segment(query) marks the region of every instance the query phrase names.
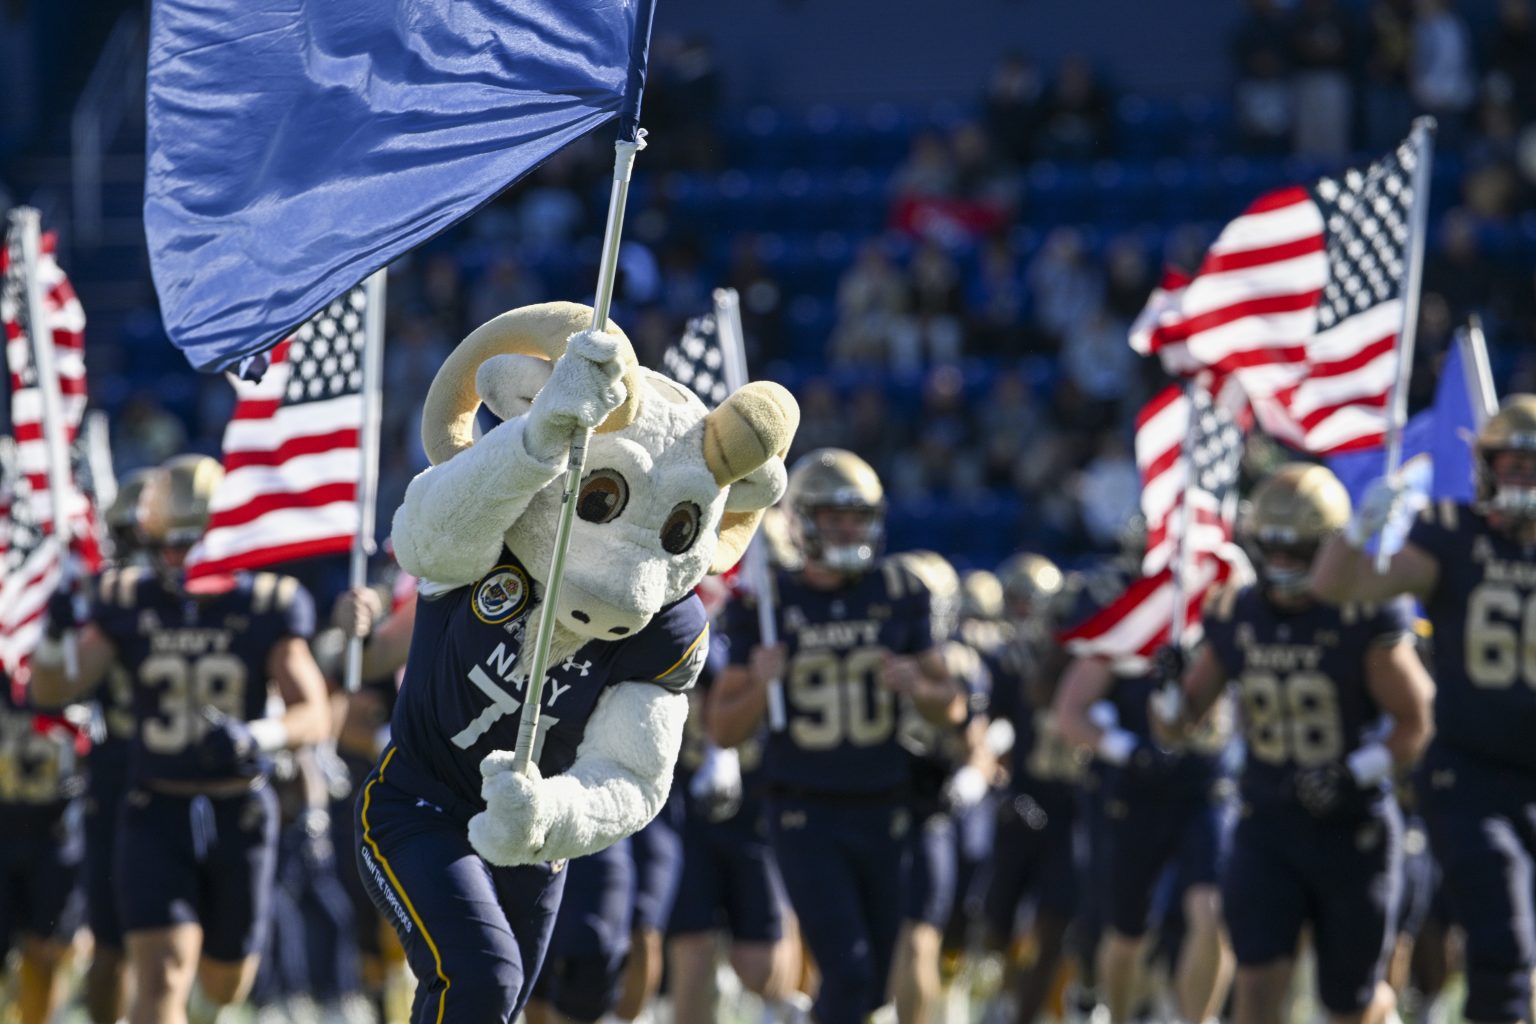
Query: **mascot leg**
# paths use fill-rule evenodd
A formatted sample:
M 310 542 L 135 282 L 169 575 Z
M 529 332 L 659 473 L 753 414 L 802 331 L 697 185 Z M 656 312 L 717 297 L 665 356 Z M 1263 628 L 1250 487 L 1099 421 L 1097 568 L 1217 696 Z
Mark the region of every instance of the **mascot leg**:
M 467 816 L 415 797 L 387 782 L 389 756 L 365 784 L 358 806 L 356 856 L 365 889 L 399 937 L 418 985 L 411 1015 L 412 1023 L 450 1021 L 461 1024 L 503 1024 L 521 1012 L 547 951 L 566 875 L 546 865 L 496 869 L 481 859 L 470 846 L 466 829 Z

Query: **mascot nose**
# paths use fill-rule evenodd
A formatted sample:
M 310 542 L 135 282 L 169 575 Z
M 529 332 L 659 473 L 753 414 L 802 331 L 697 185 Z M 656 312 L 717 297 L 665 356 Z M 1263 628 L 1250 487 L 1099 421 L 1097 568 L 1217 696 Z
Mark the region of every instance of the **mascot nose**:
M 586 613 L 579 609 L 573 609 L 570 614 L 572 618 L 584 624 L 591 623 L 591 617 Z M 629 627 L 617 626 L 606 630 L 610 635 L 622 636 L 627 634 L 631 631 Z

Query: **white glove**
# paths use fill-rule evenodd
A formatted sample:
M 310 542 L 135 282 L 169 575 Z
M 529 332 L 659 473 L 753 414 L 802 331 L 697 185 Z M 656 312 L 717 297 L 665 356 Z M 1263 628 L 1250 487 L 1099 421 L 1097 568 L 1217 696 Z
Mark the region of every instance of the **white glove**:
M 595 331 L 582 331 L 571 336 L 564 354 L 555 364 L 549 379 L 535 397 L 527 415 L 524 442 L 529 454 L 543 462 L 552 462 L 564 455 L 581 432 L 596 428 L 625 401 L 628 392 L 621 380 L 625 368 L 619 358 L 620 342 L 617 336 Z
M 690 781 L 689 792 L 703 810 L 709 821 L 718 822 L 727 820 L 739 810 L 742 797 L 742 782 L 739 758 L 736 749 L 722 749 L 712 745 L 706 745 L 702 762 Z
M 1400 514 L 1405 503 L 1408 486 L 1399 475 L 1374 479 L 1357 506 L 1343 532 L 1343 538 L 1350 547 L 1360 551 L 1391 519 Z
M 978 769 L 970 765 L 964 765 L 953 774 L 945 786 L 945 794 L 950 805 L 957 809 L 975 807 L 986 795 L 989 788 L 986 778 Z
M 540 813 L 540 790 L 542 779 L 536 764 L 530 764 L 527 776 L 513 770 L 514 756 L 511 751 L 494 751 L 481 761 L 482 796 L 486 803 L 486 810 L 474 816 L 469 823 L 468 833 L 473 848 L 488 862 L 500 866 L 535 864 L 545 859 L 539 854 L 549 829 L 549 823 Z

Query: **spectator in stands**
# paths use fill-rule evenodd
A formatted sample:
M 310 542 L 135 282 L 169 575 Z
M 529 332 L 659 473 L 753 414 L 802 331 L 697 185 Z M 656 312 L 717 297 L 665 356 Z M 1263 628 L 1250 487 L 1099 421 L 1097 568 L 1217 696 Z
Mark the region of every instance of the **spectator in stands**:
M 837 292 L 838 320 L 829 346 L 833 362 L 839 364 L 884 365 L 889 358 L 892 333 L 901 329 L 907 310 L 909 287 L 900 270 L 892 263 L 882 243 L 877 240 L 865 243 L 852 267 L 842 275 Z
M 479 280 L 471 287 L 467 304 L 470 325 L 481 324 L 506 311 L 545 300 L 547 293 L 545 286 L 534 276 L 509 252 L 501 252 Z
M 1073 322 L 1068 329 L 1060 355 L 1063 374 L 1088 401 L 1103 406 L 1100 415 L 1107 421 L 1113 421 L 1126 401 L 1131 386 L 1137 380 L 1140 357 L 1127 345 L 1128 324 L 1114 318 L 1102 307 Z
M 1140 475 L 1128 444 L 1120 432 L 1110 431 L 1100 436 L 1097 451 L 1078 477 L 1076 493 L 1080 517 L 1085 531 L 1096 547 L 1105 550 L 1116 549 L 1124 523 L 1139 511 L 1141 484 Z
M 1488 44 L 1488 91 L 1507 101 L 1517 111 L 1523 112 L 1526 122 L 1536 117 L 1536 23 L 1530 0 L 1501 0 L 1498 11 L 1498 19 Z
M 1097 310 L 1103 301 L 1104 283 L 1100 270 L 1090 260 L 1081 234 L 1076 228 L 1064 226 L 1053 230 L 1029 265 L 1026 275 L 1035 324 L 1048 336 L 1052 349 L 1058 347 L 1062 338 L 1071 327 Z
M 1026 380 L 1018 372 L 1006 372 L 996 377 L 987 400 L 977 414 L 978 435 L 983 439 L 984 474 L 987 486 L 1006 490 L 1013 487 L 1015 467 L 1024 456 L 1030 439 L 1039 431 L 1041 417 Z
M 960 316 L 962 309 L 961 273 L 953 258 L 939 245 L 929 242 L 921 245 L 913 256 L 908 272 L 910 295 L 908 324 L 893 336 L 892 362 L 897 370 L 917 370 L 926 361 L 937 363 L 953 363 L 961 357 L 962 334 Z
M 1019 331 L 1022 325 L 1025 296 L 1018 254 L 1007 233 L 998 231 L 986 239 L 980 250 L 977 270 L 966 283 L 966 300 L 968 347 L 974 355 L 991 356 L 1017 349 Z
M 1364 137 L 1367 148 L 1373 152 L 1385 151 L 1396 145 L 1406 134 L 1414 110 L 1409 93 L 1409 73 L 1412 48 L 1413 18 L 1413 0 L 1376 0 L 1369 12 L 1369 36 L 1364 67 Z
M 1015 51 L 1005 55 L 989 74 L 983 99 L 985 121 L 996 151 L 1001 157 L 1019 167 L 1033 159 L 1035 137 L 1042 115 L 1044 89 L 1041 75 L 1037 66 L 1023 54 Z
M 1039 154 L 1048 158 L 1066 160 L 1088 160 L 1106 158 L 1112 154 L 1112 99 L 1085 56 L 1073 54 L 1065 57 L 1046 99 L 1038 141 Z
M 845 417 L 841 401 L 834 386 L 825 377 L 813 377 L 806 380 L 797 392 L 801 418 L 799 427 L 796 432 L 791 461 L 799 454 L 826 447 L 846 447 L 848 435 Z
M 1245 150 L 1257 154 L 1278 155 L 1286 151 L 1289 144 L 1294 115 L 1293 85 L 1291 80 L 1292 60 L 1289 44 L 1291 37 L 1287 15 L 1277 0 L 1250 0 L 1248 11 L 1233 40 L 1233 50 L 1237 81 L 1234 99 L 1236 121 Z
M 738 291 L 744 333 L 746 337 L 748 365 L 760 367 L 767 361 L 783 358 L 785 354 L 784 331 L 784 290 L 762 259 L 760 241 L 756 235 L 739 235 L 733 243 L 731 262 L 725 283 Z
M 1440 144 L 1454 146 L 1460 137 L 1462 119 L 1472 106 L 1476 96 L 1476 73 L 1471 37 L 1465 23 L 1448 0 L 1417 0 L 1413 39 L 1410 80 L 1413 97 L 1422 109 L 1436 116 L 1439 121 Z
M 1138 239 L 1130 235 L 1124 235 L 1113 240 L 1106 249 L 1105 262 L 1106 274 L 1105 307 L 1111 316 L 1129 325 L 1142 310 L 1153 288 L 1152 270 L 1145 250 Z
M 520 246 L 526 259 L 533 260 L 561 251 L 570 245 L 584 225 L 588 215 L 581 197 L 574 188 L 575 156 L 562 151 L 557 153 L 535 171 L 529 184 L 520 191 L 520 199 L 517 205 L 517 221 Z
M 1294 153 L 1335 161 L 1344 160 L 1351 148 L 1350 126 L 1353 103 L 1351 76 L 1356 55 L 1353 28 L 1335 0 L 1304 0 L 1292 23 L 1291 47 L 1294 64 Z
M 891 182 L 891 190 L 895 201 L 921 197 L 950 197 L 955 195 L 957 186 L 957 169 L 946 139 L 936 131 L 923 131 L 913 137 L 908 155 L 894 171 Z

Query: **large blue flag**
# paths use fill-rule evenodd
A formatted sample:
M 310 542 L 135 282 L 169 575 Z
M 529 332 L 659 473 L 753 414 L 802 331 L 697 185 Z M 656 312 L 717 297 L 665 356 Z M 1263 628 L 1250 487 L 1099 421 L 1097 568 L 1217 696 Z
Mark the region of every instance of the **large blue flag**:
M 1462 357 L 1462 346 L 1452 346 L 1443 364 L 1433 404 L 1410 419 L 1403 433 L 1403 459 L 1405 464 L 1416 455 L 1428 454 L 1433 473 L 1427 485 L 1427 497 L 1472 502 L 1474 492 L 1471 442 L 1477 430 L 1469 384 L 1469 369 Z M 1350 492 L 1352 500 L 1358 502 L 1369 484 L 1382 474 L 1384 467 L 1382 450 L 1372 449 L 1333 457 L 1328 464 Z
M 467 216 L 566 144 L 618 114 L 621 138 L 635 139 L 651 24 L 652 0 L 155 0 L 148 72 L 148 165 L 144 214 L 153 274 L 169 336 L 199 370 L 228 370 L 267 349 L 365 276 Z

